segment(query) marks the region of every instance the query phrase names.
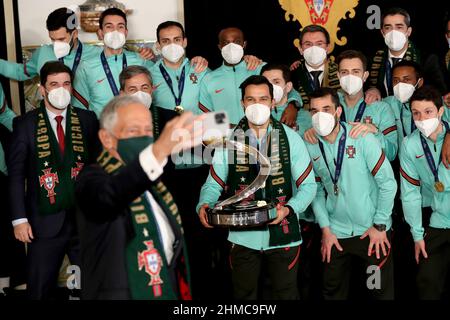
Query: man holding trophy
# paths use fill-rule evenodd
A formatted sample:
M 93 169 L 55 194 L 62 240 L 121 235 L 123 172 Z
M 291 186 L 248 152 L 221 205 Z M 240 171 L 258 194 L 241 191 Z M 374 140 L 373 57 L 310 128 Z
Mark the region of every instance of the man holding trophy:
M 265 77 L 255 75 L 246 79 L 241 85 L 243 106 L 245 114 L 235 129 L 225 149 L 216 149 L 207 180 L 201 190 L 197 211 L 202 224 L 210 229 L 213 225 L 230 227 L 228 239 L 232 244 L 230 259 L 234 296 L 238 300 L 257 299 L 259 277 L 264 263 L 271 281 L 272 291 L 271 299 L 298 299 L 297 276 L 301 239 L 298 215 L 306 209 L 315 197 L 316 186 L 312 164 L 304 142 L 296 132 L 269 116 L 274 105 L 273 86 Z M 219 214 L 228 211 L 234 218 L 220 220 L 228 214 Z M 261 218 L 261 212 L 267 213 L 265 220 Z M 227 199 L 218 204 L 219 198 Z M 259 219 L 253 219 L 257 214 Z

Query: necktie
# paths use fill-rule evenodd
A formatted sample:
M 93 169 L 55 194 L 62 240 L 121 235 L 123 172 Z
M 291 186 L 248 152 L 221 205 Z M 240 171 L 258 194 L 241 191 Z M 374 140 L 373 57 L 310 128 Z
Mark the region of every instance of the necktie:
M 393 95 L 392 75 L 392 70 L 394 65 L 395 66 L 401 59 L 402 58 L 396 58 L 392 57 L 392 65 L 390 62 L 388 65 L 389 70 L 388 71 L 386 74 L 386 82 L 388 89 L 388 95 L 391 96 Z
M 310 74 L 312 75 L 313 79 L 313 85 L 315 91 L 321 87 L 319 79 L 319 77 L 322 72 L 323 71 L 311 71 Z
M 60 116 L 56 116 L 55 119 L 57 123 L 57 135 L 61 154 L 64 154 L 65 144 L 65 140 L 64 131 L 62 125 L 63 116 L 59 115 Z
M 402 58 L 393 58 L 395 57 L 391 58 L 392 60 L 392 67 L 396 65 L 401 59 Z

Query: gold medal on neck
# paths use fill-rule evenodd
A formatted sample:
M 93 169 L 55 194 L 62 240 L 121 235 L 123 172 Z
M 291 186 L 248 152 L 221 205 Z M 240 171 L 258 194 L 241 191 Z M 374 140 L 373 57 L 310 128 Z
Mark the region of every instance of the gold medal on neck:
M 174 111 L 178 113 L 178 114 L 182 114 L 184 112 L 184 108 L 180 105 L 178 107 L 177 105 L 174 109 Z
M 443 183 L 439 181 L 438 181 L 436 182 L 435 182 L 434 186 L 436 191 L 439 192 L 443 192 L 445 188 Z

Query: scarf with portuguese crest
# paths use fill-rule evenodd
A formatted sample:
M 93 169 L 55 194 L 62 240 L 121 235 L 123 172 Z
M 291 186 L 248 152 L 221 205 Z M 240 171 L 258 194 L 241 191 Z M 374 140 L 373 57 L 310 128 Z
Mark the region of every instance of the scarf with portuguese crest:
M 267 138 L 267 155 L 269 158 L 272 166 L 270 175 L 266 181 L 264 188 L 260 189 L 248 199 L 242 201 L 260 200 L 264 200 L 269 203 L 285 205 L 292 196 L 292 180 L 289 144 L 286 133 L 281 123 L 271 117 L 271 123 L 272 129 Z M 254 160 L 250 161 L 249 154 L 239 151 L 229 150 L 228 159 L 234 159 L 229 164 L 229 171 L 226 192 L 228 198 L 240 192 L 248 186 L 257 176 L 258 172 L 258 168 Z M 278 225 L 269 225 L 262 227 L 269 230 L 269 246 L 275 246 L 284 245 L 301 240 L 297 215 L 293 214 L 288 216 Z M 233 139 L 249 145 L 249 130 L 248 121 L 245 116 L 239 123 L 234 131 Z M 261 154 L 266 154 L 262 150 Z
M 149 201 L 144 193 L 133 201 L 129 206 L 134 233 L 134 237 L 130 239 L 126 247 L 126 265 L 130 292 L 132 300 L 191 300 L 190 285 L 187 250 L 183 244 L 182 253 L 177 255 L 174 248 L 174 254 L 171 264 L 176 266 L 175 275 L 177 283 L 175 289 L 170 275 L 166 256 L 163 247 L 156 219 Z M 158 181 L 155 185 L 151 186 L 153 196 L 164 212 L 169 212 L 172 214 L 167 216 L 172 227 L 176 229 L 173 234 L 183 236 L 183 229 L 180 214 L 171 194 L 162 182 Z M 104 150 L 97 160 L 100 166 L 110 175 L 114 175 L 125 165 Z
M 293 74 L 297 81 L 296 88 L 299 92 L 301 96 L 303 103 L 303 107 L 305 110 L 309 110 L 309 95 L 313 92 L 313 88 L 311 84 L 309 73 L 305 65 L 305 61 L 303 57 L 299 58 L 301 63 L 297 70 Z M 340 84 L 338 76 L 338 66 L 335 62 L 333 56 L 330 56 L 325 63 L 323 83 L 322 81 L 322 87 L 328 87 L 336 89 L 340 89 Z
M 88 154 L 79 117 L 75 109 L 77 109 L 70 106 L 67 109 L 66 117 L 65 146 L 64 155 L 61 154 L 57 140 L 46 111 L 44 102 L 41 102 L 38 112 L 36 139 L 37 161 L 37 177 L 39 188 L 38 208 L 41 215 L 46 215 L 55 214 L 65 209 L 71 209 L 74 205 L 74 183 L 79 173 L 88 159 Z

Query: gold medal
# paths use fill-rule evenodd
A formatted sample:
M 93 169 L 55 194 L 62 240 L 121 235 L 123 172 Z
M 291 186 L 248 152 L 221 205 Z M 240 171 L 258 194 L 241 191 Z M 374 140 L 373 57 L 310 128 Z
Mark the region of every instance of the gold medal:
M 178 114 L 182 114 L 184 112 L 184 108 L 180 105 L 178 106 L 177 106 L 174 108 L 174 112 L 175 110 Z
M 436 191 L 439 192 L 443 192 L 445 188 L 443 183 L 439 181 L 438 181 L 436 182 L 435 182 L 434 186 Z

